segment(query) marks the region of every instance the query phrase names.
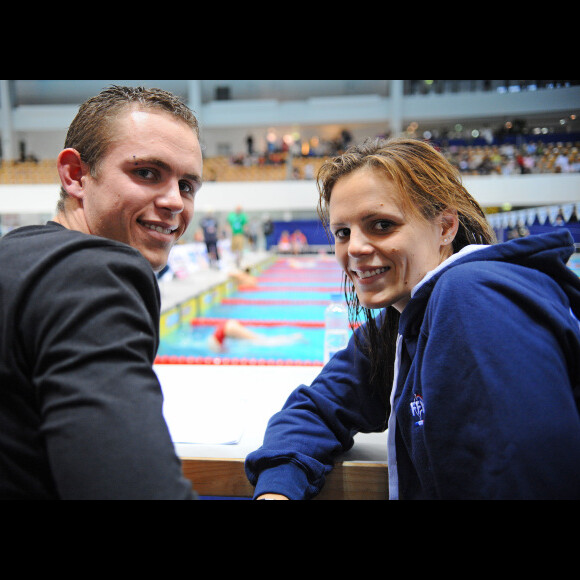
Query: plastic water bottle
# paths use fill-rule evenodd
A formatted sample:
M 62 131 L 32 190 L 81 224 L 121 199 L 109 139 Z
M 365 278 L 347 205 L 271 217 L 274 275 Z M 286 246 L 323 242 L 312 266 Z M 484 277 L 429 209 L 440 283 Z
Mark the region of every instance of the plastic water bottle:
M 332 294 L 330 303 L 325 311 L 324 362 L 325 365 L 336 352 L 343 349 L 347 346 L 349 338 L 349 324 L 347 307 L 341 294 Z

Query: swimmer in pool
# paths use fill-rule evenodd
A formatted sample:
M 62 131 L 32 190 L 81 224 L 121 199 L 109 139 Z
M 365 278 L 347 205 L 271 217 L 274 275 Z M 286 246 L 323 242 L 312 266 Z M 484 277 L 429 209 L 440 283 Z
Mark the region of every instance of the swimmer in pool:
M 275 346 L 292 344 L 303 339 L 303 335 L 300 333 L 278 336 L 265 336 L 250 330 L 234 319 L 226 319 L 220 323 L 214 333 L 208 339 L 208 344 L 212 351 L 217 352 L 222 352 L 226 349 L 224 344 L 226 337 L 231 338 L 251 341 L 257 345 L 266 346 Z
M 256 287 L 258 284 L 257 278 L 250 273 L 250 269 L 248 268 L 243 270 L 239 269 L 235 269 L 228 272 L 228 276 L 236 281 L 242 287 Z

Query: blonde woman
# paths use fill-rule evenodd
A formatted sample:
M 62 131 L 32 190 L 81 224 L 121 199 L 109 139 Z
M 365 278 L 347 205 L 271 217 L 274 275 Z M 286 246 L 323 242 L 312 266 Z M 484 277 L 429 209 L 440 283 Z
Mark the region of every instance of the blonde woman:
M 565 265 L 574 248 L 570 233 L 563 231 L 498 244 L 481 208 L 463 186 L 456 169 L 430 145 L 417 140 L 369 141 L 324 164 L 318 174 L 319 213 L 335 240 L 336 258 L 344 270 L 345 292 L 352 322 L 363 321 L 346 348 L 330 360 L 310 387 L 299 386 L 267 426 L 263 446 L 248 456 L 245 469 L 259 499 L 308 499 L 319 493 L 336 456 L 352 447 L 355 433 L 388 430 L 389 498 L 394 499 L 493 499 L 580 498 L 580 390 L 580 280 Z

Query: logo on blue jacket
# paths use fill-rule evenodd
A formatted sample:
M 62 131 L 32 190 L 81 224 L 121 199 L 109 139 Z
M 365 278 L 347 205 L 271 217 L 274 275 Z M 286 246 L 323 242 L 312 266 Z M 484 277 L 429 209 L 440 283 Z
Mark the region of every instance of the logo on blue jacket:
M 422 398 L 420 395 L 415 394 L 413 402 L 410 403 L 410 405 L 412 416 L 416 416 L 419 420 L 414 423 L 419 426 L 424 424 L 424 406 Z

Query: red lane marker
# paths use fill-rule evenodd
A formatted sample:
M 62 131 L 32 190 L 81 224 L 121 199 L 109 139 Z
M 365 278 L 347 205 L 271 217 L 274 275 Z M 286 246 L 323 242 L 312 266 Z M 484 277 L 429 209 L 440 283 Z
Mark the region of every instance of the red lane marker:
M 310 327 L 317 328 L 324 328 L 324 323 L 323 321 L 275 320 L 246 320 L 242 319 L 241 322 L 246 326 L 261 326 L 265 327 L 284 326 Z M 190 321 L 191 326 L 215 326 L 224 320 L 224 318 L 195 318 Z
M 196 364 L 205 365 L 241 365 L 264 366 L 323 366 L 323 362 L 315 360 L 279 359 L 251 358 L 223 358 L 208 356 L 161 355 L 158 355 L 153 363 L 158 365 L 169 364 L 192 365 Z
M 220 304 L 239 305 L 327 305 L 329 300 L 305 300 L 283 299 L 253 299 L 231 298 L 223 298 Z
M 257 279 L 258 283 L 273 282 L 287 283 L 290 282 L 319 283 L 323 282 L 341 284 L 341 278 L 333 276 L 324 276 L 308 277 L 297 275 L 267 276 L 259 276 Z
M 302 287 L 280 286 L 259 287 L 245 286 L 240 286 L 236 289 L 240 292 L 292 292 L 298 294 L 302 292 L 320 292 L 333 293 L 342 292 L 340 287 L 335 288 L 329 287 Z

